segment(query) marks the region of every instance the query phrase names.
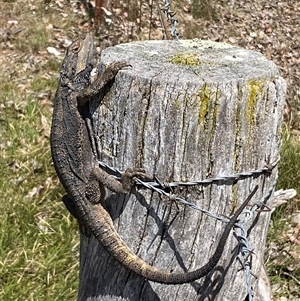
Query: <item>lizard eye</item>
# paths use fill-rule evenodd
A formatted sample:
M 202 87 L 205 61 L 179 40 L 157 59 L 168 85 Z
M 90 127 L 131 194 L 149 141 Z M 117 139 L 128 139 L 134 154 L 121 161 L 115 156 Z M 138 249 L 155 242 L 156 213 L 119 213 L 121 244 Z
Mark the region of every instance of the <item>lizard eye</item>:
M 75 53 L 77 53 L 80 49 L 80 43 L 77 42 L 72 45 L 70 50 Z

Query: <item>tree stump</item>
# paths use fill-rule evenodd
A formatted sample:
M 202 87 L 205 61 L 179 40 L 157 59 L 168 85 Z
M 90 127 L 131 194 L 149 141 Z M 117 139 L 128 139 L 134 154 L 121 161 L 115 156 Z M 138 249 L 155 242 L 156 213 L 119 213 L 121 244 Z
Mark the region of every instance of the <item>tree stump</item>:
M 178 42 L 172 41 L 149 41 L 118 45 L 102 52 L 101 64 L 105 65 L 116 60 L 128 61 L 132 66 L 119 72 L 110 90 L 102 99 L 94 100 L 91 107 L 93 111 L 93 128 L 96 134 L 100 161 L 124 171 L 127 167 L 142 167 L 150 174 L 154 174 L 163 182 L 183 182 L 200 180 L 260 169 L 275 162 L 279 157 L 281 125 L 286 85 L 284 80 L 279 76 L 277 66 L 258 53 L 225 44 L 198 40 L 183 40 Z M 212 255 L 223 231 L 225 224 L 194 209 L 171 200 L 151 190 L 136 186 L 128 196 L 108 193 L 106 204 L 114 222 L 116 230 L 132 251 L 149 264 L 166 271 L 183 272 L 194 270 L 204 265 Z M 238 257 L 239 243 L 232 230 L 221 259 L 216 267 L 205 277 L 193 283 L 181 285 L 167 285 L 146 281 L 123 267 L 102 248 L 95 238 L 81 235 L 80 277 L 79 300 L 152 300 L 189 300 L 244 300 L 247 296 L 245 271 Z M 173 187 L 169 189 L 171 194 L 185 199 L 218 216 L 231 216 L 247 197 L 255 184 L 260 186 L 250 203 L 255 203 L 274 189 L 277 172 L 276 167 L 269 173 L 246 175 L 228 180 L 201 185 Z M 262 264 L 266 236 L 271 212 L 255 213 L 248 226 L 249 245 L 255 252 L 251 260 L 252 275 L 258 275 Z M 257 279 L 251 276 L 255 301 L 256 295 Z

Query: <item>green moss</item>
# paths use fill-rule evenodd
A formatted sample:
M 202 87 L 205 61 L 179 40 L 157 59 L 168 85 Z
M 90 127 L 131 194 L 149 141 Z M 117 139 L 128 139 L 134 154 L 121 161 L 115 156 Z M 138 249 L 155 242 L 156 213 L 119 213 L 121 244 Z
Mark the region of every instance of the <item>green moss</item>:
M 250 125 L 253 125 L 255 121 L 255 113 L 256 103 L 258 99 L 258 96 L 262 93 L 263 85 L 263 81 L 255 80 L 249 80 L 246 84 L 250 92 L 249 93 L 249 97 L 248 101 L 246 114 L 248 119 L 250 123 Z
M 172 63 L 178 65 L 195 66 L 199 65 L 199 61 L 196 54 L 192 53 L 179 53 L 171 58 L 170 61 Z

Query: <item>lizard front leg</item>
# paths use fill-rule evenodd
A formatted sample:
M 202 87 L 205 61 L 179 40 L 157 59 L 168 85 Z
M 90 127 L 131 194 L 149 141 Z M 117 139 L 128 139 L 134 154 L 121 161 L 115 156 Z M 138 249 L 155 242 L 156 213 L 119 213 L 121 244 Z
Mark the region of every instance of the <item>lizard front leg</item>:
M 93 82 L 77 93 L 77 98 L 79 106 L 82 106 L 88 101 L 92 98 L 100 93 L 106 86 L 110 81 L 112 81 L 120 70 L 126 67 L 132 66 L 128 63 L 123 61 L 115 61 L 117 62 L 113 62 L 107 66 L 104 72 L 97 75 Z M 83 71 L 86 73 L 86 70 Z
M 101 183 L 107 188 L 112 191 L 116 193 L 121 193 L 126 194 L 130 191 L 133 186 L 135 182 L 134 179 L 137 178 L 145 178 L 151 180 L 154 178 L 146 173 L 144 169 L 140 168 L 128 168 L 121 176 L 121 181 L 119 181 L 110 175 L 99 167 L 95 167 L 92 172 L 94 177 L 96 178 L 99 183 Z
M 149 180 L 153 180 L 153 177 L 147 174 L 144 169 L 140 168 L 128 168 L 125 172 L 121 174 L 121 181 L 116 180 L 116 179 L 98 166 L 93 168 L 93 169 L 89 178 L 89 183 L 96 181 L 95 185 L 100 185 L 104 186 L 114 192 L 119 193 L 123 193 L 125 194 L 129 192 L 135 183 L 134 178 L 145 178 Z M 97 157 L 97 150 L 99 151 L 96 146 L 95 135 L 92 128 L 91 121 L 88 117 L 85 120 L 87 129 L 90 139 L 91 146 L 94 158 L 95 161 Z M 101 195 L 103 195 L 102 200 L 104 197 L 105 193 L 101 187 Z M 94 190 L 97 190 L 97 187 L 93 187 Z

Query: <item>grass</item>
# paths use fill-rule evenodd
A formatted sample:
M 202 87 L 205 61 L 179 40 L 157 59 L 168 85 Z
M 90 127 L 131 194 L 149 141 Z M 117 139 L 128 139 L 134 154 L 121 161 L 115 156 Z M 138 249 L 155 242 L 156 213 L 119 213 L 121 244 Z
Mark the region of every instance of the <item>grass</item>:
M 47 5 L 34 1 L 17 0 L 0 3 L 0 27 L 5 29 L 8 20 L 16 20 L 23 29 L 17 36 L 12 35 L 7 43 L 1 43 L 2 54 L 0 80 L 0 164 L 1 168 L 0 187 L 0 300 L 49 300 L 75 300 L 78 286 L 78 262 L 79 248 L 77 224 L 68 214 L 61 202 L 63 191 L 57 180 L 50 158 L 49 137 L 53 94 L 56 88 L 61 60 L 48 54 L 46 50 L 48 46 L 58 46 L 57 36 L 67 35 L 71 40 L 76 34 L 74 28 L 78 27 L 79 17 L 74 15 L 68 6 L 64 11 L 51 2 Z M 289 286 L 296 295 L 296 282 L 290 275 L 291 265 L 299 268 L 292 276 L 300 279 L 299 264 L 295 257 L 275 257 L 288 247 L 289 254 L 299 254 L 300 250 L 290 244 L 287 233 L 291 230 L 289 217 L 297 202 L 293 202 L 278 209 L 273 215 L 269 236 L 270 246 L 275 241 L 278 245 L 275 253 L 270 255 L 267 265 L 272 281 L 283 287 Z M 282 150 L 278 188 L 294 188 L 300 191 L 299 183 L 300 143 L 293 135 L 286 135 Z
M 299 211 L 299 203 L 295 200 L 286 205 L 279 207 L 273 214 L 271 223 L 268 234 L 268 247 L 265 257 L 268 274 L 273 285 L 273 292 L 275 297 L 279 297 L 283 296 L 287 297 L 291 296 L 300 298 L 299 286 L 300 272 L 300 245 L 293 242 L 293 238 L 299 236 L 299 231 L 292 222 L 291 213 Z M 280 175 L 277 187 L 279 189 L 295 188 L 299 193 L 300 189 L 300 176 L 299 172 L 300 158 L 300 148 L 299 137 L 293 135 L 287 130 L 284 135 L 283 144 L 281 150 L 281 160 L 279 168 Z
M 49 136 L 51 117 L 52 99 L 57 83 L 61 60 L 47 55 L 46 48 L 54 44 L 53 33 L 46 28 L 49 23 L 44 24 L 42 18 L 55 21 L 59 12 L 50 9 L 44 16 L 45 8 L 43 4 L 30 3 L 23 1 L 13 1 L 0 3 L 1 12 L 5 11 L 6 15 L 0 22 L 17 19 L 18 25 L 25 27 L 16 37 L 12 36 L 7 44 L 13 51 L 3 47 L 3 53 L 6 57 L 1 62 L 1 70 L 7 70 L 0 73 L 0 150 L 1 154 L 0 159 L 1 172 L 0 183 L 0 208 L 1 212 L 0 227 L 0 300 L 75 300 L 77 295 L 78 277 L 78 258 L 79 254 L 78 229 L 76 222 L 71 218 L 63 206 L 61 200 L 63 191 L 57 180 L 51 161 L 49 145 Z M 64 24 L 60 24 L 58 20 L 55 24 L 63 29 Z M 8 23 L 2 23 L 3 28 Z
M 52 79 L 40 81 L 39 76 L 34 76 L 29 85 L 29 94 L 23 93 L 1 78 L 1 103 L 0 134 L 2 138 L 1 147 L 0 165 L 2 169 L 0 184 L 1 198 L 0 209 L 2 213 L 0 223 L 1 232 L 0 237 L 0 300 L 75 300 L 77 281 L 77 262 L 78 254 L 77 227 L 74 221 L 71 221 L 61 203 L 62 189 L 57 189 L 58 185 L 51 163 L 48 139 L 50 116 L 49 104 L 44 105 L 34 97 L 35 93 L 43 92 L 48 83 L 52 90 L 53 83 Z
M 300 185 L 300 175 L 298 167 L 300 163 L 300 144 L 299 137 L 295 135 L 288 131 L 286 131 L 283 141 L 284 142 L 281 148 L 281 153 L 282 159 L 280 165 L 280 177 L 278 182 L 278 186 L 284 188 L 293 187 L 299 191 Z

